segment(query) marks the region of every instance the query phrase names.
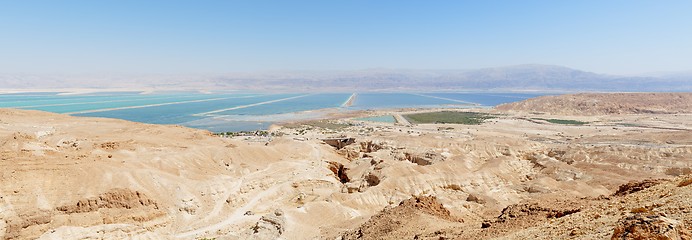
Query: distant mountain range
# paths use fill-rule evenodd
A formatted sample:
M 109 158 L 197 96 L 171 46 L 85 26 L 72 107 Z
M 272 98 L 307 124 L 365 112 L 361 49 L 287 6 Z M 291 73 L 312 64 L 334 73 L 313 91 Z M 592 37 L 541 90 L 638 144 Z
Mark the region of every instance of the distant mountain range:
M 39 88 L 43 89 L 76 88 L 124 88 L 137 89 L 141 88 L 167 90 L 254 90 L 277 91 L 455 91 L 564 91 L 568 92 L 581 91 L 692 91 L 692 74 L 677 74 L 658 76 L 620 76 L 599 74 L 554 65 L 517 65 L 513 66 L 467 70 L 402 70 L 380 69 L 349 71 L 276 72 L 215 75 L 164 76 L 160 75 L 104 76 L 48 76 L 26 75 L 0 75 L 0 89 L 26 89 Z

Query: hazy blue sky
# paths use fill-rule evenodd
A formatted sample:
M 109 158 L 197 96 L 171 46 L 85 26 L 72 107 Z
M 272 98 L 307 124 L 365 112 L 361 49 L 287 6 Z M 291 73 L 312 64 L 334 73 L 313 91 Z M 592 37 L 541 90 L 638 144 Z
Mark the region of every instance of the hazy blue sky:
M 595 72 L 620 74 L 662 71 L 692 70 L 692 1 L 602 1 L 508 1 L 427 1 L 326 0 L 322 1 L 190 1 L 144 1 L 56 1 L 9 0 L 0 2 L 0 73 L 219 73 L 243 71 L 284 70 L 344 70 L 374 68 L 461 69 L 533 63 L 562 65 Z

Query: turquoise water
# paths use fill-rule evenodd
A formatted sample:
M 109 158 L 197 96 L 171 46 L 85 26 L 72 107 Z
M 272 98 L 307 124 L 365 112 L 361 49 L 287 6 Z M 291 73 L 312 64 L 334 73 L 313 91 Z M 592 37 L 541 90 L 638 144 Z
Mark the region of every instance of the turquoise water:
M 379 122 L 390 123 L 395 123 L 396 121 L 394 117 L 390 115 L 385 115 L 381 116 L 377 116 L 360 118 L 356 118 L 355 120 L 362 121 Z
M 258 115 L 279 114 L 313 110 L 327 108 L 334 108 L 339 107 L 349 98 L 351 94 L 313 94 L 311 95 L 300 95 L 296 98 L 252 107 L 226 111 L 217 113 L 221 115 Z
M 33 96 L 28 97 L 18 96 L 14 96 L 2 98 L 0 100 L 0 107 L 10 107 L 21 108 L 26 107 L 46 105 L 53 104 L 61 104 L 80 103 L 98 101 L 113 101 L 137 98 L 138 99 L 144 99 L 148 97 L 146 96 L 130 95 L 117 95 L 109 96 L 111 95 L 101 96 L 63 96 L 58 95 L 54 96 L 39 96 L 41 97 Z M 155 96 L 148 96 L 150 98 L 153 98 Z
M 171 103 L 171 101 L 177 102 L 190 101 L 196 101 L 214 99 L 228 96 L 216 96 L 198 95 L 186 96 L 170 95 L 172 96 L 151 97 L 147 98 L 133 97 L 112 97 L 107 100 L 101 99 L 95 99 L 81 100 L 78 102 L 72 102 L 57 104 L 56 103 L 39 105 L 25 106 L 21 106 L 20 108 L 55 112 L 60 113 L 76 113 L 101 109 L 106 109 L 136 106 L 153 105 Z
M 275 94 L 273 95 L 255 95 L 233 98 L 229 94 L 229 98 L 202 102 L 193 102 L 141 108 L 126 109 L 91 113 L 75 114 L 81 116 L 90 116 L 116 118 L 140 122 L 163 124 L 179 124 L 204 118 L 209 116 L 195 115 L 207 112 L 227 108 L 235 107 L 280 99 L 292 96 L 296 96 L 299 94 Z M 212 99 L 218 99 L 218 97 L 212 97 Z
M 317 94 L 295 93 L 218 93 L 206 94 L 195 92 L 166 92 L 147 94 L 136 92 L 110 92 L 74 95 L 61 95 L 57 93 L 38 93 L 0 94 L 0 107 L 38 110 L 82 116 L 116 118 L 139 122 L 159 124 L 176 124 L 215 131 L 232 131 L 264 129 L 276 121 L 318 116 L 311 111 L 328 108 L 339 109 L 343 111 L 368 109 L 446 107 L 492 106 L 503 103 L 517 101 L 541 95 L 542 94 L 497 93 L 359 93 L 351 107 L 341 107 L 353 93 L 321 93 Z M 393 116 L 377 116 L 364 121 L 394 122 Z
M 505 103 L 520 101 L 525 99 L 530 98 L 541 96 L 546 94 L 538 94 L 516 93 L 430 93 L 426 95 L 457 100 L 468 102 L 476 103 L 485 106 L 493 106 Z
M 406 93 L 364 93 L 362 94 L 358 94 L 352 108 L 361 110 L 368 109 L 395 108 L 420 107 L 438 107 L 442 105 L 459 104 L 458 102 L 427 97 Z

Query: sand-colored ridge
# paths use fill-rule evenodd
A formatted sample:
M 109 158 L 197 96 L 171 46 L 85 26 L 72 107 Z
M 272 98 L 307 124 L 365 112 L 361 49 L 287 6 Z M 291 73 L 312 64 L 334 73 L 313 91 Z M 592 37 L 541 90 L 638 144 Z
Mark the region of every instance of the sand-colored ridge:
M 657 113 L 661 114 L 680 113 L 692 113 L 692 93 L 588 93 L 572 94 L 553 96 L 546 96 L 528 99 L 523 101 L 505 104 L 496 107 L 497 110 L 508 111 L 541 112 L 556 115 L 601 115 L 624 114 L 638 114 Z

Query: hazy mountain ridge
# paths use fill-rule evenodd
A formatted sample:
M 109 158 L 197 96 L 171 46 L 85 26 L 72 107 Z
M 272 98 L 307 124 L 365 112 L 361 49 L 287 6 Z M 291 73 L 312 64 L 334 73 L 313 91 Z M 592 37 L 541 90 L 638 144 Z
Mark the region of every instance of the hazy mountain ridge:
M 146 75 L 114 76 L 74 76 L 0 75 L 0 88 L 11 89 L 54 88 L 136 88 L 230 90 L 234 89 L 249 90 L 302 91 L 411 91 L 424 90 L 428 91 L 463 90 L 536 90 L 559 91 L 692 91 L 692 75 L 648 76 L 617 76 L 593 73 L 560 66 L 532 64 L 469 70 L 410 70 L 376 69 L 354 71 L 290 72 L 243 73 L 219 75 Z

